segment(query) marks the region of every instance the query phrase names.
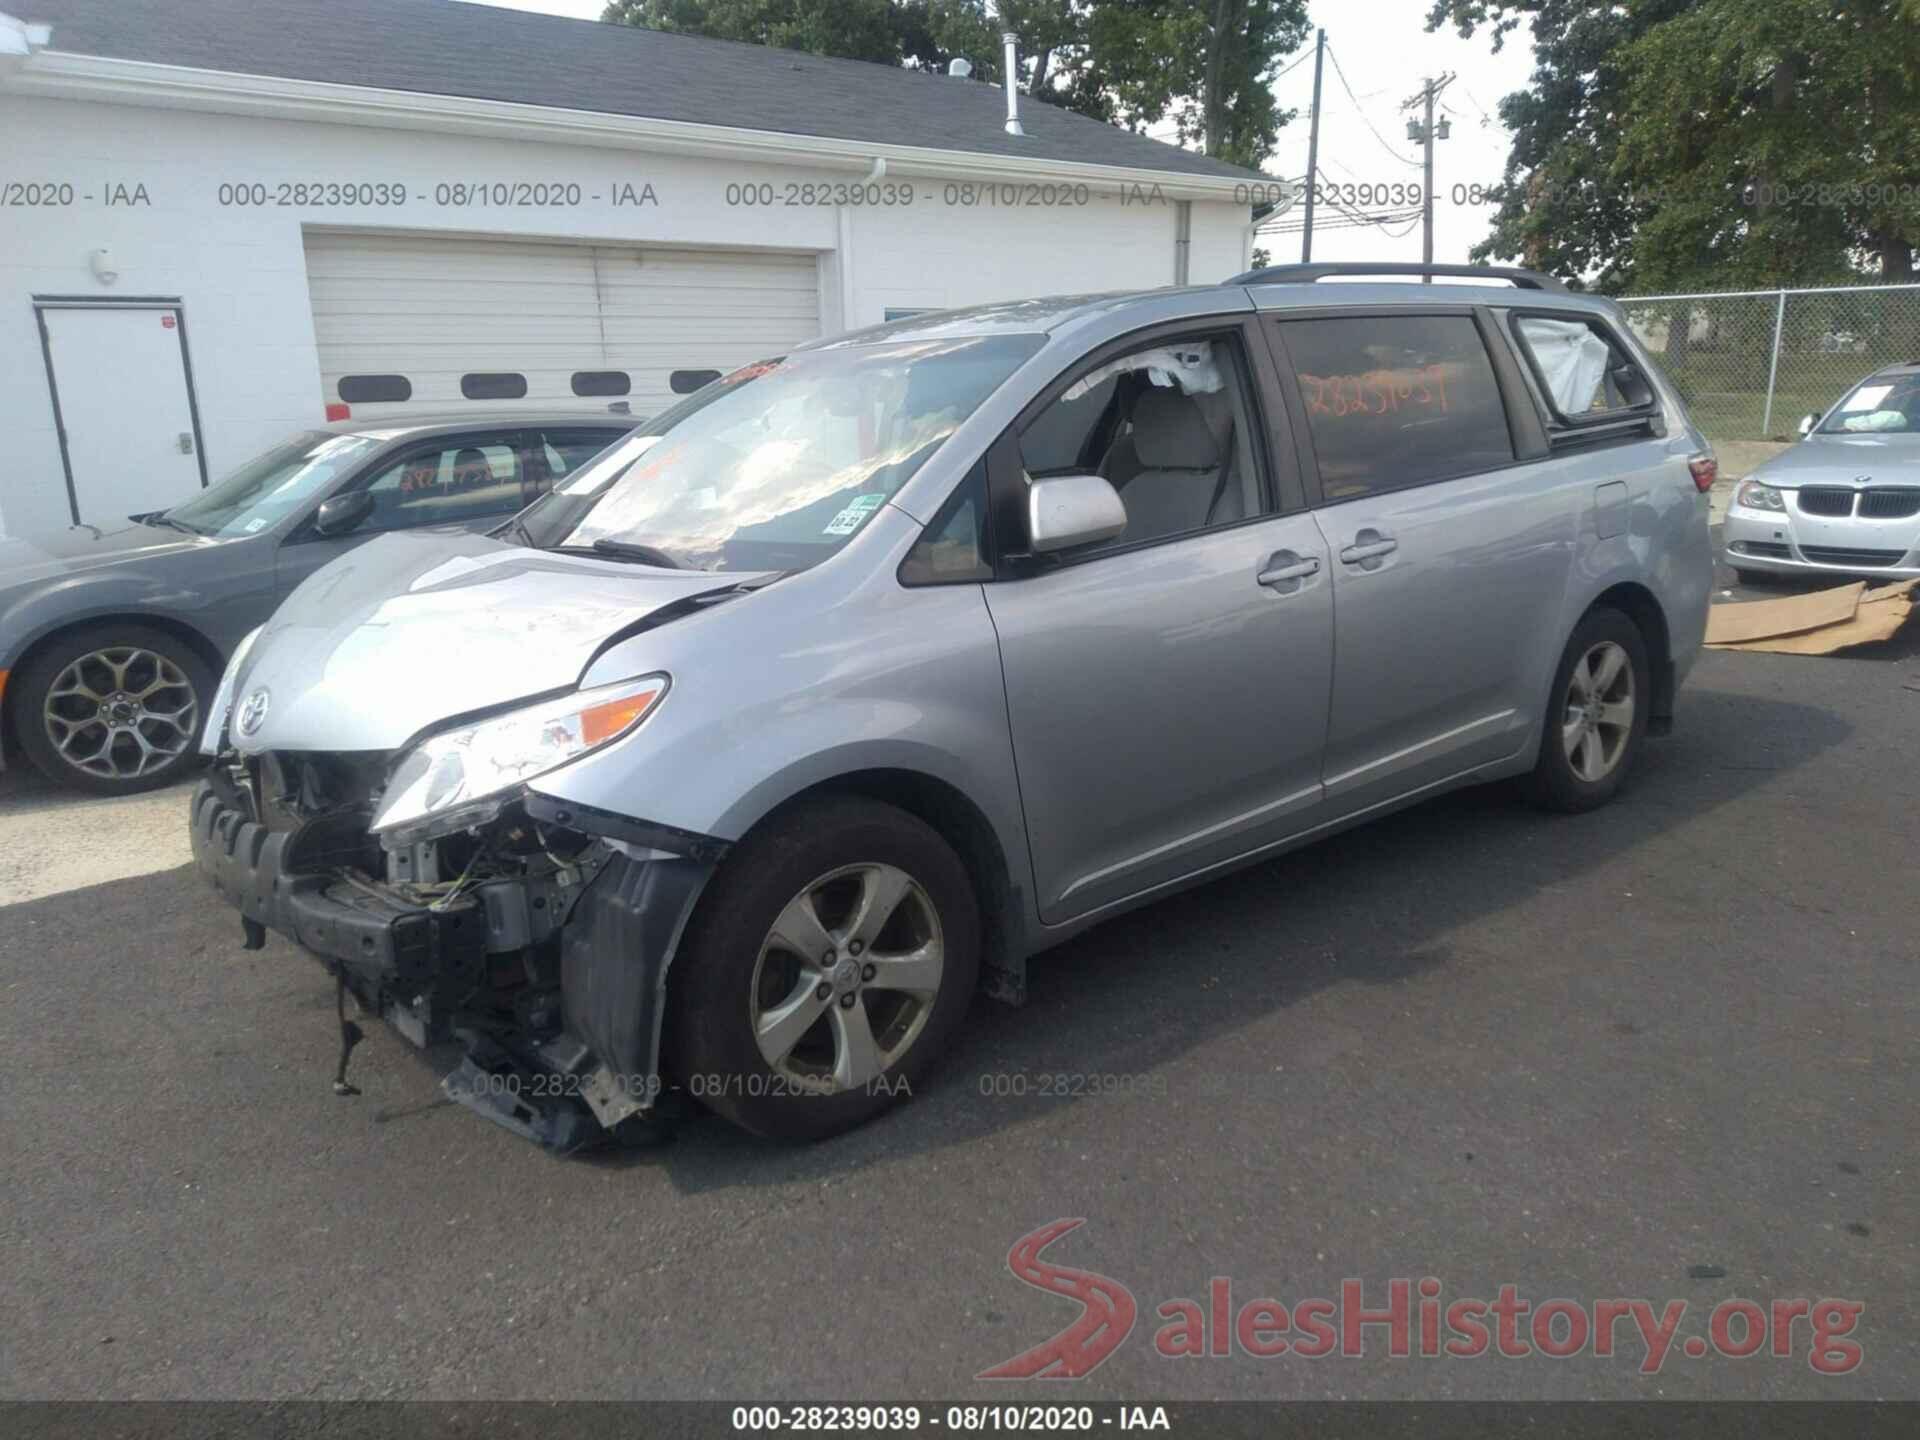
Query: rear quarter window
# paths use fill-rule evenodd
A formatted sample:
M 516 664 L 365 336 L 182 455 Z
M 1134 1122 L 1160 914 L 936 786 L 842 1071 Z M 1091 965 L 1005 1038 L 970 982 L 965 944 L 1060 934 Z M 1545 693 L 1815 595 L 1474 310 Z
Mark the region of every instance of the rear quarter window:
M 1277 321 L 1276 328 L 1296 375 L 1325 501 L 1335 502 L 1502 466 L 1516 458 L 1502 397 L 1480 330 L 1470 315 L 1380 315 Z
M 1655 394 L 1644 372 L 1614 336 L 1602 325 L 1581 317 L 1516 314 L 1511 323 L 1522 354 L 1556 422 L 1564 426 L 1620 420 L 1651 411 Z

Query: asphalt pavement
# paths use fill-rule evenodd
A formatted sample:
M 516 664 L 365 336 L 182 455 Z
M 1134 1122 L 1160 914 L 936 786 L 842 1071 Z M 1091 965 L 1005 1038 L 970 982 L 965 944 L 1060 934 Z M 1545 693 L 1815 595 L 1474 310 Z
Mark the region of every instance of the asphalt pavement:
M 1647 747 L 1628 793 L 1586 818 L 1545 817 L 1497 787 L 1454 795 L 1110 923 L 1035 961 L 1025 1009 L 978 1003 L 955 1055 L 911 1103 L 859 1133 L 808 1148 L 773 1146 L 696 1117 L 663 1147 L 558 1160 L 442 1099 L 432 1064 L 379 1026 L 354 1057 L 359 1099 L 333 1096 L 333 991 L 319 967 L 281 940 L 243 952 L 236 919 L 183 867 L 64 890 L 0 908 L 0 1396 L 873 1399 L 879 1398 L 1920 1398 L 1920 1106 L 1916 1106 L 1920 624 L 1892 643 L 1837 658 L 1708 653 L 1683 694 L 1676 734 Z M 1228 1313 L 1261 1296 L 1293 1306 L 1360 1280 L 1367 1308 L 1387 1308 L 1394 1278 L 1437 1280 L 1439 1305 L 1474 1296 L 1689 1303 L 1663 1367 L 1643 1374 L 1646 1348 L 1623 1322 L 1615 1354 L 1392 1358 L 1385 1326 L 1365 1329 L 1362 1356 L 1161 1355 L 1156 1339 L 1189 1299 L 1211 1321 L 1216 1276 L 1228 1281 Z M 1043 1258 L 1087 1271 L 1137 1309 L 1131 1334 L 1078 1384 L 975 1379 L 1074 1322 L 1082 1304 L 1014 1277 L 1008 1254 L 1029 1231 L 1076 1217 Z M 1788 1327 L 1790 1355 L 1689 1354 L 1717 1302 L 1857 1301 L 1857 1362 L 1829 1375 L 1809 1365 L 1809 1321 Z

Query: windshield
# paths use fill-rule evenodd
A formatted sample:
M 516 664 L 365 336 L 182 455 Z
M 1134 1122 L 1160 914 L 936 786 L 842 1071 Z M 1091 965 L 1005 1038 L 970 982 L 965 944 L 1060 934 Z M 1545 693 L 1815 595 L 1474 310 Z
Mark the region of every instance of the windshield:
M 165 519 L 202 534 L 230 538 L 259 533 L 305 504 L 383 443 L 370 437 L 316 431 L 303 433 L 238 468 L 197 496 L 164 512 Z
M 745 368 L 715 382 L 658 417 L 560 486 L 522 517 L 528 538 L 542 547 L 628 550 L 645 562 L 704 570 L 803 569 L 844 546 L 935 450 L 1044 340 L 1037 334 L 905 341 L 804 352 Z
M 1920 431 L 1920 374 L 1870 378 L 1855 388 L 1819 427 L 1819 433 L 1876 433 Z

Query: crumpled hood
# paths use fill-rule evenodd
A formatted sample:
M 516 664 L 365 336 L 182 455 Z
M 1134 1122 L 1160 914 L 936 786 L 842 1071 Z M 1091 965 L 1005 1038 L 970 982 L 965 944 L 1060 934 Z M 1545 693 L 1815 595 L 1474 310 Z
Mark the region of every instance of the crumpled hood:
M 1752 471 L 1750 477 L 1767 484 L 1790 488 L 1813 484 L 1851 484 L 1856 477 L 1870 476 L 1876 484 L 1920 485 L 1920 435 L 1908 433 L 1887 434 L 1815 435 L 1802 440 Z
M 573 685 L 608 638 L 667 606 L 702 593 L 729 589 L 751 576 L 666 570 L 542 551 L 474 535 L 395 534 L 373 540 L 316 571 L 281 606 L 248 653 L 234 690 L 229 733 L 239 750 L 391 751 L 437 722 Z M 244 724 L 264 691 L 265 715 L 249 734 Z
M 110 564 L 143 561 L 222 542 L 188 536 L 176 530 L 133 523 L 104 531 L 82 526 L 0 540 L 0 586 L 44 581 Z

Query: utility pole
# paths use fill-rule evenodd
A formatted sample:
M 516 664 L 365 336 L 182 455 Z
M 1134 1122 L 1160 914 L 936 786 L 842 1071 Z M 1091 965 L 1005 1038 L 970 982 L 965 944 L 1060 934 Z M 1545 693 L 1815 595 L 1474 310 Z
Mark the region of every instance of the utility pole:
M 1317 33 L 1310 129 L 1309 148 L 1301 259 L 1304 264 L 1312 259 L 1313 226 L 1317 177 L 1317 154 L 1320 129 L 1322 72 L 1326 38 L 1324 29 L 1319 29 Z
M 1436 127 L 1434 113 L 1437 96 L 1456 78 L 1451 72 L 1436 79 L 1429 77 L 1420 91 L 1403 103 L 1403 110 L 1418 105 L 1424 106 L 1424 120 L 1408 119 L 1407 138 L 1423 146 L 1423 264 L 1430 266 L 1433 262 L 1434 186 L 1434 141 L 1447 139 L 1450 134 L 1450 122 L 1443 116 Z M 1431 275 L 1422 275 L 1422 283 L 1431 284 Z

